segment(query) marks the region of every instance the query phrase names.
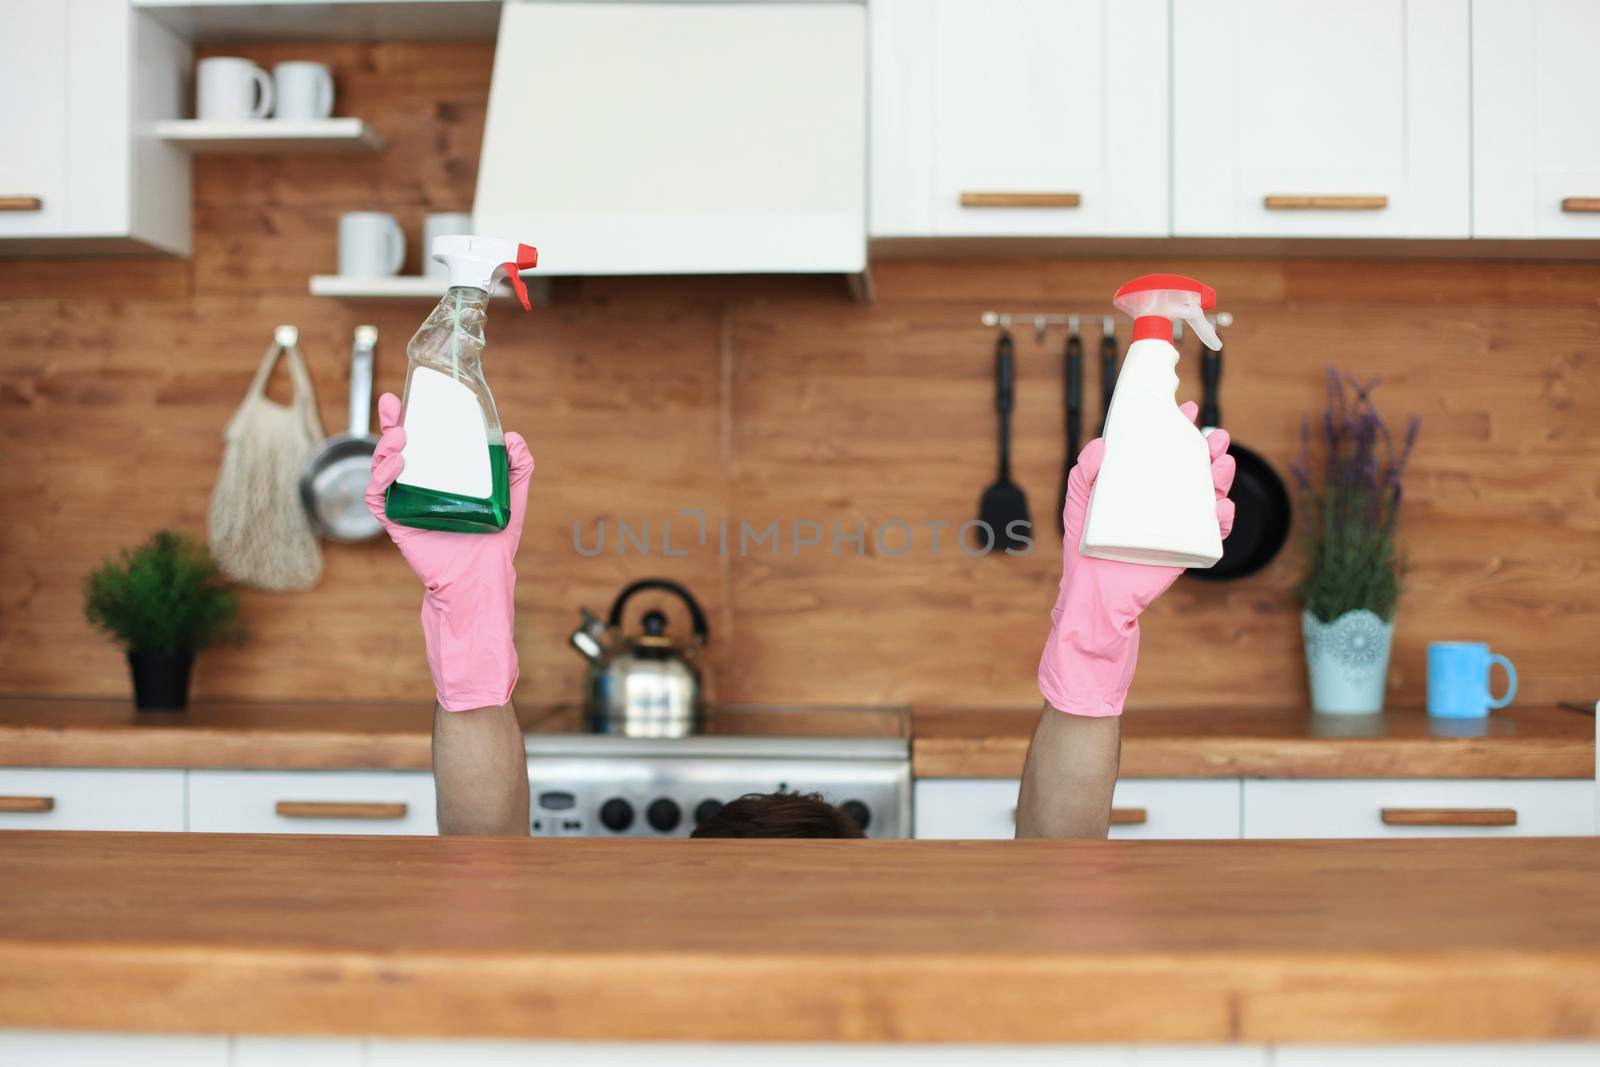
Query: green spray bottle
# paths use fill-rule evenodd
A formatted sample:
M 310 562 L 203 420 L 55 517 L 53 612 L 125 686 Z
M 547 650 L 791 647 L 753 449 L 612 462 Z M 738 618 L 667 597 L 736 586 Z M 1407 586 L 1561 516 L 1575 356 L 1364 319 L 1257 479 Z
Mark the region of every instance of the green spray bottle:
M 493 533 L 505 528 L 510 518 L 508 464 L 501 423 L 483 372 L 484 328 L 489 293 L 503 276 L 510 283 L 526 310 L 532 306 L 518 271 L 536 266 L 537 249 L 517 242 L 472 236 L 443 236 L 435 239 L 430 254 L 449 269 L 449 289 L 407 346 L 408 362 L 401 423 L 405 430 L 404 467 L 386 496 L 386 514 L 392 521 L 409 527 L 467 533 Z

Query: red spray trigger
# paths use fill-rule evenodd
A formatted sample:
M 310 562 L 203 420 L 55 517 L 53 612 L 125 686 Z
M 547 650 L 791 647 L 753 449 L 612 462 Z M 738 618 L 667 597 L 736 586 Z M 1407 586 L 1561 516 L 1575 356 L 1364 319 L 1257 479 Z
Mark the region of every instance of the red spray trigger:
M 536 267 L 538 258 L 537 248 L 518 242 L 515 262 L 507 262 L 503 266 L 516 294 L 525 310 L 531 310 L 531 303 L 525 285 L 519 275 L 518 271 Z
M 531 301 L 525 285 L 518 272 L 518 263 L 508 262 L 502 265 L 506 271 L 506 277 L 525 310 L 531 310 Z

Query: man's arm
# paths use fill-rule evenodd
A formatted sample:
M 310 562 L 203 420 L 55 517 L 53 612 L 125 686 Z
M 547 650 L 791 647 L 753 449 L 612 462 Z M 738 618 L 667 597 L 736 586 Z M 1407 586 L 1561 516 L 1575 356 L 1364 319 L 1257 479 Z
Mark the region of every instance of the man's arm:
M 530 831 L 530 802 L 523 736 L 511 703 L 454 713 L 436 705 L 433 729 L 433 762 L 437 801 L 438 830 L 441 835 L 527 836 Z
M 381 431 L 364 500 L 423 585 L 422 625 L 426 655 L 436 692 L 433 752 L 438 827 L 441 834 L 528 836 L 530 808 L 524 744 L 511 699 L 519 674 L 514 635 L 516 557 L 525 518 L 528 488 L 535 463 L 522 436 L 512 432 L 504 435 L 508 463 L 510 516 L 505 528 L 493 533 L 464 534 L 402 526 L 388 518 L 385 494 L 404 469 L 405 430 L 400 424 L 402 405 L 398 396 L 385 393 L 378 402 Z
M 1070 475 L 1063 517 L 1063 570 L 1049 636 L 1040 660 L 1038 679 L 1046 704 L 1029 746 L 1018 802 L 1016 836 L 1102 838 L 1108 834 L 1112 795 L 1120 762 L 1120 718 L 1138 660 L 1139 616 L 1182 574 L 1182 568 L 1127 563 L 1083 556 L 1079 547 L 1093 486 L 1104 457 L 1104 440 L 1096 439 L 1083 449 Z M 1226 497 L 1234 476 L 1234 460 L 1227 454 L 1228 434 L 1219 428 L 1207 437 L 1219 530 L 1225 539 L 1231 530 L 1235 506 Z M 1199 409 L 1191 402 L 1179 408 L 1192 421 Z
M 1113 790 L 1117 777 L 1120 753 L 1120 716 L 1093 717 L 1065 714 L 1046 704 L 1033 734 L 1025 762 L 1016 815 L 1016 837 L 1105 838 L 1108 832 Z

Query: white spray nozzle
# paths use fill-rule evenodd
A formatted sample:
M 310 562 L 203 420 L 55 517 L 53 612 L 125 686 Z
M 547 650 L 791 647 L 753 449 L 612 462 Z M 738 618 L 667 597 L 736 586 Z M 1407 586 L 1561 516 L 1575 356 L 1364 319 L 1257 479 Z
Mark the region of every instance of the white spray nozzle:
M 1215 306 L 1215 291 L 1192 278 L 1170 274 L 1154 274 L 1137 278 L 1121 287 L 1113 297 L 1113 305 L 1135 319 L 1135 338 L 1162 336 L 1170 341 L 1172 320 L 1180 320 L 1188 324 L 1207 347 L 1220 351 L 1221 341 L 1204 313 Z M 1153 319 L 1167 320 L 1164 324 L 1146 321 Z
M 490 292 L 501 276 L 509 281 L 525 309 L 531 309 L 531 302 L 518 271 L 536 267 L 538 254 L 533 246 L 509 240 L 474 236 L 441 236 L 434 239 L 431 250 L 432 258 L 448 267 L 450 287 L 465 286 Z
M 1202 311 L 1197 310 L 1193 313 L 1185 316 L 1184 320 L 1194 331 L 1205 346 L 1214 351 L 1220 350 L 1222 345 L 1214 326 Z

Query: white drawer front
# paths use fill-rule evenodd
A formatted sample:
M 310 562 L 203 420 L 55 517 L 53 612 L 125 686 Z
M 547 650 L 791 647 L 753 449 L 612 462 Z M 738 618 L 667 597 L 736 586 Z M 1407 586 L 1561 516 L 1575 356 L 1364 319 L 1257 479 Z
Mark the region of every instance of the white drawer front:
M 194 831 L 229 832 L 432 835 L 437 832 L 433 781 L 431 773 L 378 771 L 326 772 L 191 771 L 189 786 L 189 828 Z
M 66 1031 L 17 1030 L 0 1032 L 0 1063 L 8 1067 L 229 1067 L 228 1037 L 207 1035 L 188 1036 L 122 1033 L 90 1033 Z
M 175 769 L 104 769 L 2 768 L 0 778 L 0 829 L 164 831 L 184 831 L 184 771 Z
M 1019 783 L 1017 779 L 940 779 L 936 780 L 919 780 L 914 783 L 913 837 L 920 839 L 1004 839 L 1014 837 L 1013 813 L 1017 802 Z
M 1126 779 L 1118 782 L 1113 797 L 1114 818 L 1141 819 L 1111 826 L 1111 838 L 1189 839 L 1238 837 L 1240 833 L 1240 782 L 1236 780 Z M 1015 836 L 1014 815 L 1020 783 L 1014 779 L 945 779 L 918 781 L 915 786 L 915 838 L 974 839 L 1000 839 Z
M 1122 779 L 1114 789 L 1112 838 L 1193 839 L 1237 839 L 1241 832 L 1241 788 L 1239 779 Z M 1131 821 L 1114 822 L 1120 817 Z
M 1245 838 L 1280 838 L 1523 835 L 1589 835 L 1595 833 L 1595 783 L 1587 780 L 1450 780 L 1404 779 L 1396 780 L 1246 780 L 1243 787 Z
M 361 1067 L 366 1067 L 364 1040 L 357 1038 L 296 1038 L 237 1036 L 231 1038 L 231 1067 Z M 460 1052 L 449 1058 L 460 1064 Z

